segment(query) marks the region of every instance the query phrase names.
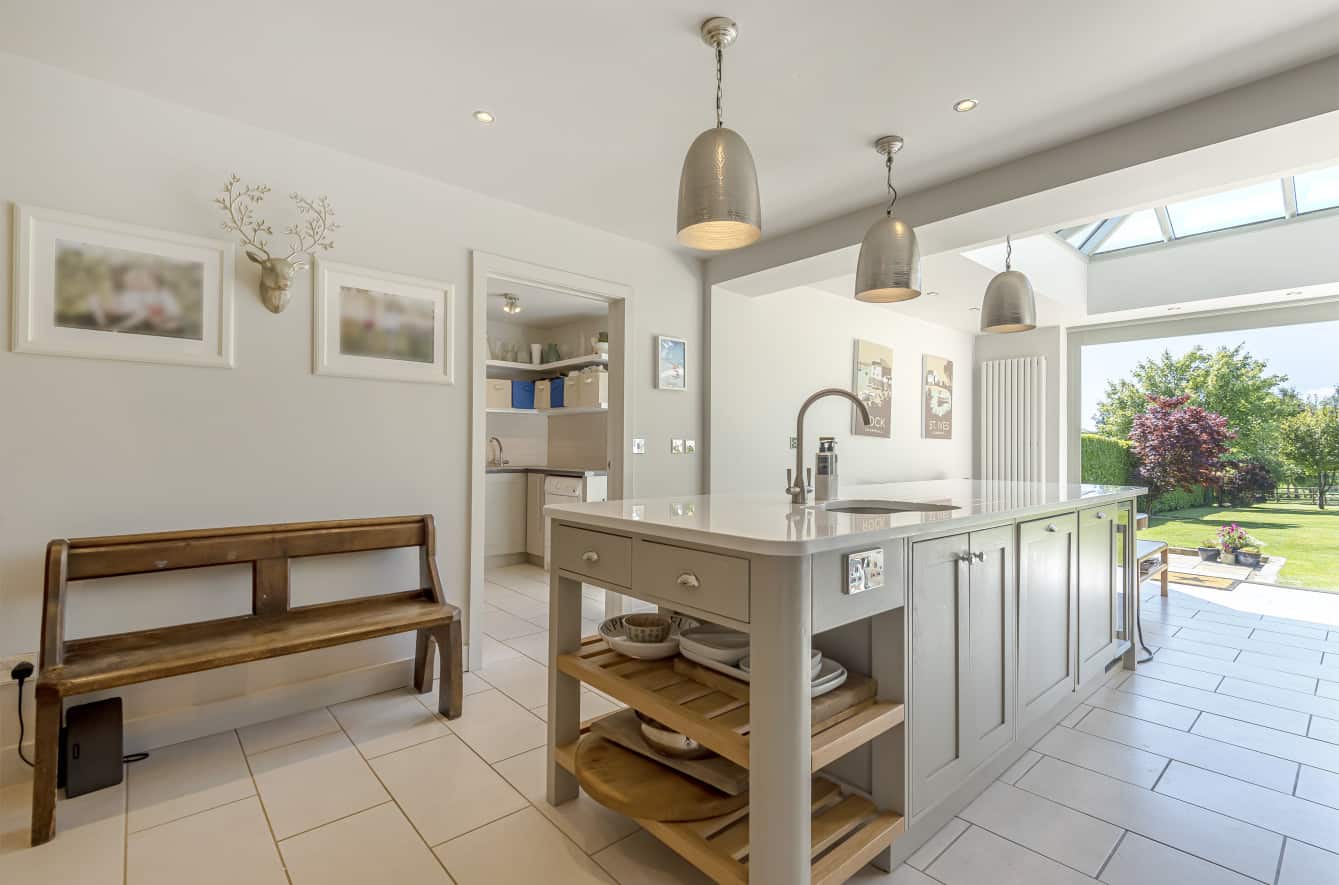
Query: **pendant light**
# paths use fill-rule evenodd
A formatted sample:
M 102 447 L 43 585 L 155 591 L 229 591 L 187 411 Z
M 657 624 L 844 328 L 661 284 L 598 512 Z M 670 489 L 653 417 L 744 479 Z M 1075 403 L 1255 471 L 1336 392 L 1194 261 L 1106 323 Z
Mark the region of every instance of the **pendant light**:
M 905 144 L 900 136 L 890 135 L 879 138 L 875 144 L 876 150 L 885 157 L 889 200 L 885 216 L 870 227 L 862 242 L 858 259 L 855 286 L 856 300 L 878 303 L 901 302 L 919 297 L 921 280 L 919 247 L 913 226 L 892 215 L 898 193 L 892 182 L 893 157 Z
M 722 124 L 722 71 L 723 49 L 734 41 L 737 35 L 736 22 L 725 17 L 713 17 L 703 22 L 700 30 L 703 41 L 714 49 L 716 60 L 716 126 L 701 133 L 690 146 L 682 167 L 677 214 L 677 235 L 680 243 L 693 248 L 715 251 L 734 249 L 752 244 L 761 237 L 761 211 L 756 171 L 752 155 L 742 136 Z
M 1011 269 L 1012 246 L 1010 237 L 1006 237 L 1005 270 L 994 277 L 987 286 L 981 310 L 981 331 L 985 333 L 1013 333 L 1036 329 L 1035 297 L 1031 283 L 1023 273 Z

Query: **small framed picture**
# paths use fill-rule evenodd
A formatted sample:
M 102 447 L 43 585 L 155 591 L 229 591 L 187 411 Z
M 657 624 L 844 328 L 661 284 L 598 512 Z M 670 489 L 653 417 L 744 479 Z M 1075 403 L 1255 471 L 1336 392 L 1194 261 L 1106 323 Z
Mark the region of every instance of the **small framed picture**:
M 450 347 L 455 288 L 449 284 L 317 259 L 314 298 L 314 369 L 317 374 L 370 379 L 447 384 L 454 384 L 453 357 Z
M 656 336 L 657 370 L 656 385 L 658 389 L 686 391 L 686 340 L 664 336 Z
M 951 439 L 953 432 L 953 361 L 924 353 L 922 373 L 923 395 L 923 418 L 922 425 L 923 437 L 929 439 Z
M 227 368 L 233 367 L 233 293 L 234 251 L 231 243 L 24 205 L 15 205 L 15 289 L 13 297 L 12 348 L 14 352 Z

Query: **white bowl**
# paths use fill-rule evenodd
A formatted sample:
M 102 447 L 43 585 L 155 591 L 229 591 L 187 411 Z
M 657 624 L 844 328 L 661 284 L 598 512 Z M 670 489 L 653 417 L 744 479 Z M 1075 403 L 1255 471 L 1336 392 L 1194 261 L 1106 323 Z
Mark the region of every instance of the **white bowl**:
M 697 659 L 705 659 L 728 665 L 734 665 L 749 652 L 749 634 L 713 625 L 708 625 L 685 630 L 681 638 L 681 649 L 687 649 Z
M 818 680 L 823 663 L 823 657 L 819 650 L 815 649 L 811 651 L 811 680 Z M 744 656 L 738 663 L 739 669 L 746 673 L 751 673 L 751 656 Z
M 654 643 L 635 642 L 627 638 L 624 629 L 623 620 L 625 616 L 621 615 L 606 620 L 599 625 L 598 632 L 612 650 L 628 657 L 646 660 L 656 660 L 670 657 L 678 653 L 680 633 L 698 625 L 698 621 L 679 615 L 671 616 L 670 636 L 662 642 Z

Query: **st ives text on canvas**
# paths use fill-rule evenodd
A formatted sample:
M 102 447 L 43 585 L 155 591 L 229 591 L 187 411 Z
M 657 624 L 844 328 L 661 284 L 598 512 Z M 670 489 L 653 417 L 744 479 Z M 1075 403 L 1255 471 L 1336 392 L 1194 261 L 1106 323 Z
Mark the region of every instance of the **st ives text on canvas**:
M 61 239 L 56 241 L 54 324 L 59 327 L 199 340 L 203 339 L 204 265 L 198 262 Z

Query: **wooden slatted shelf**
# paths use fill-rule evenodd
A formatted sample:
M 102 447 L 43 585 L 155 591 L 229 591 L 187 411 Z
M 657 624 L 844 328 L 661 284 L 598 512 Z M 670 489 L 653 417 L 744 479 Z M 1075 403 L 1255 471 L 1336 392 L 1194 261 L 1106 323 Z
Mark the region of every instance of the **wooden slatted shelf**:
M 558 656 L 558 670 L 582 681 L 690 737 L 734 763 L 747 768 L 749 764 L 749 685 L 679 658 L 649 661 L 630 658 L 608 649 L 600 637 L 588 637 L 578 652 Z M 816 771 L 905 721 L 903 704 L 875 699 L 877 684 L 869 678 L 852 672 L 843 686 L 812 701 L 811 771 Z
M 905 832 L 905 822 L 902 816 L 890 811 L 880 811 L 867 797 L 843 794 L 837 783 L 818 775 L 811 785 L 811 885 L 837 885 L 846 881 Z M 749 812 L 747 808 L 699 821 L 671 822 L 637 819 L 638 824 L 720 885 L 748 885 Z M 575 774 L 575 744 L 557 748 L 556 757 L 559 764 Z

